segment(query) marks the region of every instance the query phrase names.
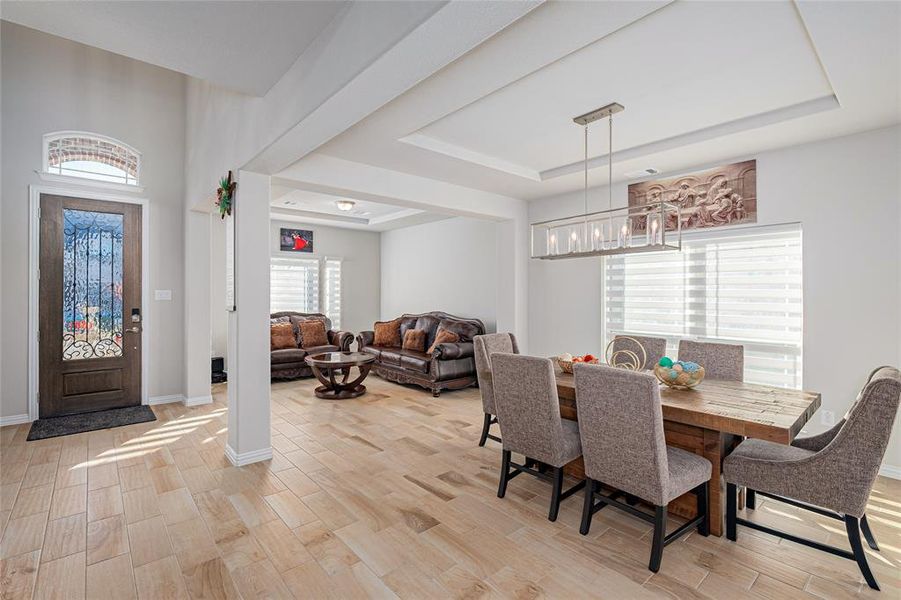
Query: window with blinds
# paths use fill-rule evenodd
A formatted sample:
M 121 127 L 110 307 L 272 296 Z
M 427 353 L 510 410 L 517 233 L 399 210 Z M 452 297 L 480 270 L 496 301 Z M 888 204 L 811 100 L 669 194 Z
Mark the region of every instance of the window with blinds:
M 745 381 L 799 389 L 802 384 L 802 239 L 799 225 L 737 230 L 723 233 L 707 232 L 701 235 L 685 235 L 681 251 L 607 257 L 605 267 L 605 333 L 608 340 L 619 334 L 664 337 L 668 340 L 667 354 L 675 358 L 680 338 L 742 344 L 745 348 Z
M 272 258 L 270 268 L 270 300 L 271 312 L 286 311 L 293 311 L 311 313 L 319 312 L 320 302 L 320 261 L 316 259 L 290 259 Z
M 286 311 L 293 311 L 311 313 L 322 312 L 328 316 L 334 329 L 341 329 L 341 260 L 333 258 L 318 259 L 282 258 L 272 258 L 270 270 L 270 300 L 271 312 Z
M 340 330 L 341 324 L 341 261 L 337 259 L 326 259 L 324 262 L 325 266 L 324 289 L 324 305 L 325 313 L 331 320 L 334 329 Z

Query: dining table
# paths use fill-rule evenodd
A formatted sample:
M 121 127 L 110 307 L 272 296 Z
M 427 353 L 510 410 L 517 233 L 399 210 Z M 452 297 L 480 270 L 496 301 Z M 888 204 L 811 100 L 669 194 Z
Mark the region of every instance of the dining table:
M 723 460 L 743 438 L 756 438 L 789 445 L 821 405 L 820 393 L 743 382 L 708 379 L 691 389 L 676 389 L 660 384 L 660 394 L 666 443 L 707 458 L 713 464 L 708 497 L 711 535 L 722 536 L 724 529 L 724 494 L 721 469 Z M 565 372 L 555 366 L 556 383 L 561 415 L 565 419 L 578 421 L 577 395 L 573 375 Z M 691 520 L 697 511 L 695 495 L 688 493 L 672 501 L 668 507 L 671 514 Z M 584 464 L 581 457 L 564 467 L 566 473 L 578 478 L 585 478 Z

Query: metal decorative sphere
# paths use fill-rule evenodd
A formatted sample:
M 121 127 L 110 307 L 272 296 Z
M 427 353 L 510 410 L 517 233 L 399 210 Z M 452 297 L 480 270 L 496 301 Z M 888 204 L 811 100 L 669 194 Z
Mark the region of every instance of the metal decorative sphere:
M 639 371 L 645 368 L 647 361 L 647 354 L 642 344 L 634 338 L 626 336 L 619 336 L 611 340 L 608 344 L 605 350 L 605 360 L 608 365 L 618 368 Z M 614 344 L 618 343 L 621 345 L 624 341 L 635 345 L 634 350 L 630 349 L 622 349 L 614 350 Z

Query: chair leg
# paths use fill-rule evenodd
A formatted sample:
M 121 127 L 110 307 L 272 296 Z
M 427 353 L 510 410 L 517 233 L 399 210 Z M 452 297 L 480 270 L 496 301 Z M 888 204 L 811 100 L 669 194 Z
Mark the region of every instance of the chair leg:
M 746 508 L 752 510 L 756 509 L 756 491 L 750 488 L 746 488 Z
M 583 509 L 580 530 L 581 535 L 587 535 L 589 532 L 593 513 L 595 481 L 590 478 L 586 478 L 585 483 Z
M 737 537 L 737 511 L 736 502 L 737 491 L 736 484 L 726 483 L 726 530 L 727 540 L 736 541 Z
M 481 447 L 485 446 L 491 423 L 492 415 L 486 412 L 484 415 L 483 426 L 481 435 L 480 440 L 478 445 Z
M 497 494 L 498 498 L 504 498 L 507 486 L 511 459 L 511 451 L 507 450 L 502 450 L 502 461 L 499 486 Z
M 709 482 L 706 482 L 697 488 L 696 494 L 698 515 L 703 515 L 703 519 L 697 528 L 698 533 L 705 537 L 709 537 L 709 529 L 710 517 L 708 503 L 708 492 Z
M 560 503 L 560 496 L 562 492 L 563 478 L 563 467 L 553 467 L 553 486 L 548 517 L 549 521 L 556 521 L 558 515 Z
M 866 555 L 861 542 L 860 535 L 860 525 L 858 519 L 849 515 L 845 515 L 844 519 L 849 540 L 853 553 L 854 557 L 863 576 L 870 588 L 876 590 L 880 589 L 871 571 L 867 561 Z
M 870 548 L 879 552 L 879 548 L 874 536 L 868 524 L 867 517 L 866 515 L 863 515 L 860 521 L 860 527 L 863 534 Z
M 663 553 L 666 530 L 666 515 L 667 513 L 666 506 L 656 506 L 655 509 L 653 539 L 649 565 L 649 570 L 655 573 L 659 571 Z

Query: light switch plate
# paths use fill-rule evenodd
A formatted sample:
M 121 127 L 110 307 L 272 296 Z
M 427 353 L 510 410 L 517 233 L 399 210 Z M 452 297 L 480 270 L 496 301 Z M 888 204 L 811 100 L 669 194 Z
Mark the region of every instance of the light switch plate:
M 162 300 L 168 301 L 172 299 L 172 294 L 171 290 L 155 290 L 154 294 L 155 300 L 159 301 Z

